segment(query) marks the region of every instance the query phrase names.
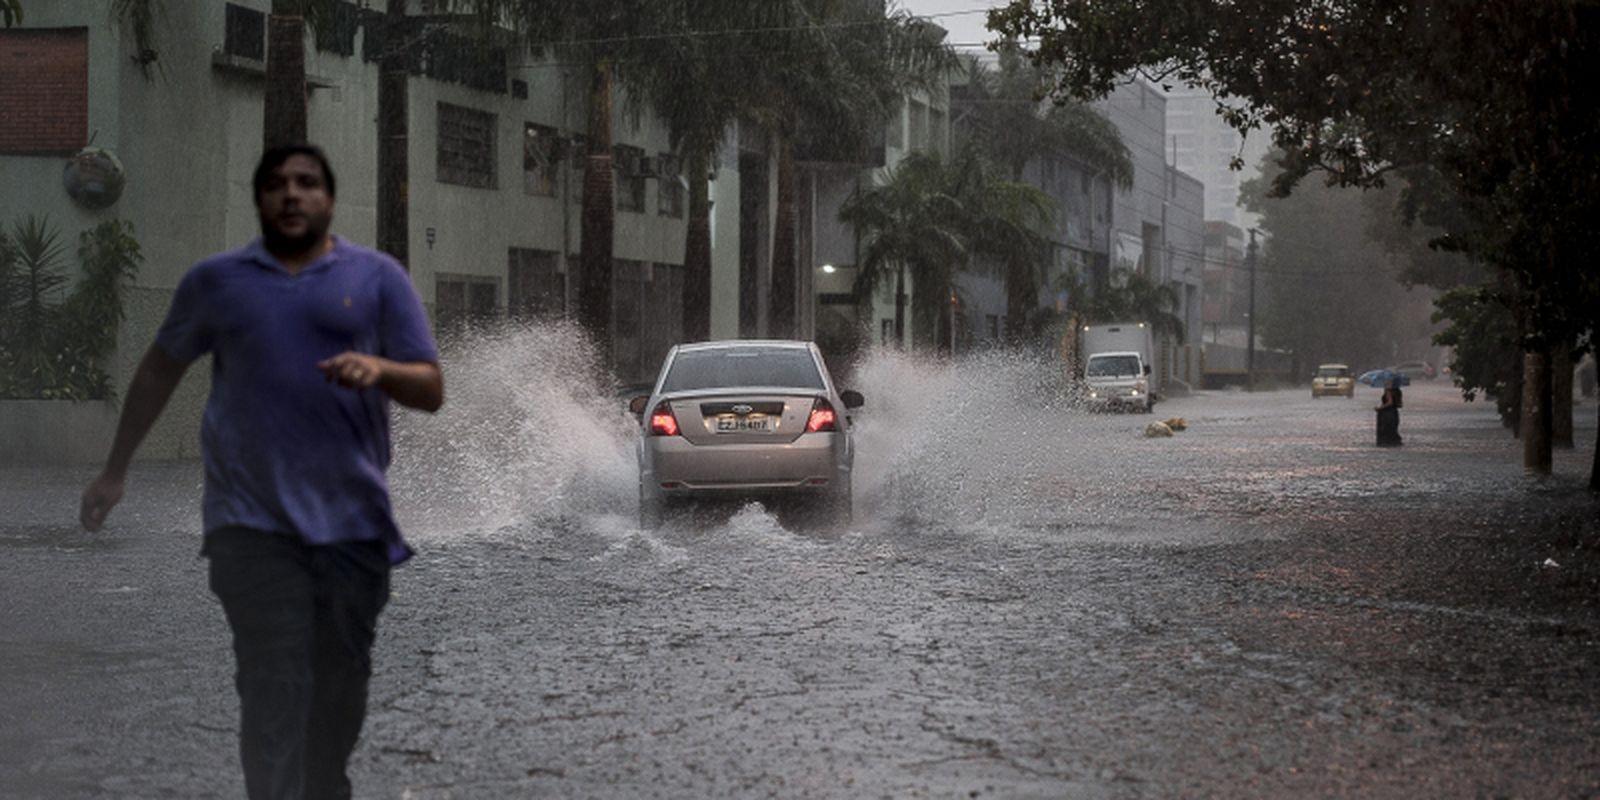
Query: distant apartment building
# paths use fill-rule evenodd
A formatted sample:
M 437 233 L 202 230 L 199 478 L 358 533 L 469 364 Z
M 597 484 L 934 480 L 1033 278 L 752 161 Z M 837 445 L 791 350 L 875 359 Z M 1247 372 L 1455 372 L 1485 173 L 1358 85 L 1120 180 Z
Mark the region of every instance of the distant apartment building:
M 1235 225 L 1224 221 L 1210 220 L 1205 223 L 1205 274 L 1202 329 L 1199 339 L 1208 342 L 1218 342 L 1229 336 L 1224 331 L 1243 327 L 1248 321 L 1248 275 L 1244 263 L 1246 233 Z
M 1203 277 L 1206 196 L 1204 182 L 1171 163 L 1167 127 L 1167 97 L 1146 82 L 1138 79 L 1120 85 L 1095 105 L 1115 125 L 1135 164 L 1132 188 L 1117 188 L 1113 204 L 1111 269 L 1137 271 L 1153 281 L 1172 287 L 1178 296 L 1179 306 L 1175 313 L 1185 322 L 1186 341 L 1166 340 L 1157 343 L 1158 361 L 1167 374 L 1192 385 L 1198 381 L 1197 360 L 1185 349 L 1190 347 L 1200 319 L 1200 300 Z
M 1206 185 L 1205 204 L 1208 219 L 1227 223 L 1245 231 L 1258 226 L 1258 217 L 1240 206 L 1239 189 L 1243 183 L 1257 176 L 1262 159 L 1271 148 L 1267 131 L 1256 131 L 1246 138 L 1217 115 L 1217 101 L 1211 94 L 1187 87 L 1167 93 L 1166 124 L 1175 164 L 1178 168 L 1200 179 Z M 1230 166 L 1237 157 L 1242 169 L 1234 170 Z
M 1047 152 L 1026 163 L 1019 180 L 1042 191 L 1053 202 L 1054 212 L 1050 228 L 1043 232 L 1050 249 L 1050 264 L 1037 300 L 1040 308 L 1066 312 L 1072 291 L 1082 291 L 1109 273 L 1113 236 L 1112 221 L 1113 183 L 1102 171 L 1069 151 Z M 958 329 L 957 344 L 984 346 L 1000 343 L 1008 310 L 1007 294 L 1002 281 L 980 266 L 957 276 L 955 287 L 961 301 L 953 308 Z M 986 100 L 970 90 L 963 78 L 951 84 L 951 106 L 957 138 L 965 139 L 984 136 L 978 105 Z

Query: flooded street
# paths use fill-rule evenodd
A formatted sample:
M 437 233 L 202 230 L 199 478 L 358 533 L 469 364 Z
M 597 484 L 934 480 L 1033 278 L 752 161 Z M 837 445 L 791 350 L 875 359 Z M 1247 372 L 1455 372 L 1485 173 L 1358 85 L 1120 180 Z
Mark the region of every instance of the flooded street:
M 1596 434 L 1593 400 L 1576 407 L 1578 449 L 1556 452 L 1555 475 L 1542 483 L 1522 476 L 1519 446 L 1484 403 L 1468 404 L 1443 380 L 1408 387 L 1398 450 L 1373 448 L 1374 390 L 1314 401 L 1303 388 L 1262 393 L 1210 392 L 1160 403 L 1154 418 L 1184 417 L 1190 427 L 1172 438 L 1143 438 L 1146 415 L 1086 414 L 1057 396 L 1028 362 L 995 356 L 950 365 L 883 355 L 859 368 L 855 524 L 842 533 L 801 530 L 753 505 L 639 531 L 630 425 L 619 404 L 561 383 L 513 378 L 582 372 L 581 359 L 534 355 L 514 340 L 475 363 L 452 365 L 454 401 L 437 419 L 404 419 L 391 484 L 417 558 L 396 572 L 394 596 L 381 621 L 367 730 L 351 764 L 358 797 L 750 797 L 1595 796 L 1600 779 L 1600 521 L 1584 484 Z M 198 464 L 144 464 L 130 475 L 127 499 L 99 535 L 78 531 L 73 515 L 88 469 L 0 471 L 0 720 L 0 795 L 26 797 L 240 796 L 227 629 L 198 556 Z

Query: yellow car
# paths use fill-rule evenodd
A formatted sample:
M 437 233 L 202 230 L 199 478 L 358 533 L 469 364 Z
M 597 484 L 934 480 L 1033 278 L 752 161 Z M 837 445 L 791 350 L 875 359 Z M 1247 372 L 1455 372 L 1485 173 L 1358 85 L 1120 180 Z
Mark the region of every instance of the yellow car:
M 1343 364 L 1322 364 L 1318 369 L 1312 380 L 1311 392 L 1314 399 L 1326 395 L 1342 395 L 1348 398 L 1353 397 L 1355 381 L 1348 366 Z

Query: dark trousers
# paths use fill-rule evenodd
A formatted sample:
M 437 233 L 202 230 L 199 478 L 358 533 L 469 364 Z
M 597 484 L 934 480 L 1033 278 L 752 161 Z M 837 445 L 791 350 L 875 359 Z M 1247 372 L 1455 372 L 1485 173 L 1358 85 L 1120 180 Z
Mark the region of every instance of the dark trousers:
M 371 542 L 311 546 L 292 536 L 231 527 L 206 534 L 203 552 L 210 560 L 210 586 L 222 605 L 233 634 L 237 688 L 241 705 L 240 752 L 248 796 L 253 800 L 351 797 L 351 786 L 345 771 L 364 721 L 376 621 L 389 596 L 389 564 L 382 544 Z
M 1401 446 L 1403 441 L 1399 431 L 1399 417 L 1398 408 L 1392 406 L 1383 408 L 1377 412 L 1376 429 L 1376 444 L 1381 447 Z

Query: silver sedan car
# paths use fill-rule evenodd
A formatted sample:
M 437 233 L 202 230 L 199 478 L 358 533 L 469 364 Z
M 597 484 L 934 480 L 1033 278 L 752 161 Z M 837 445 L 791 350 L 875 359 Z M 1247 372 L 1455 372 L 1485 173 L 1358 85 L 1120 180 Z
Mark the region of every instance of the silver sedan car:
M 848 411 L 864 404 L 860 393 L 837 390 L 815 345 L 800 341 L 736 340 L 678 345 L 667 354 L 651 395 L 634 396 L 629 407 L 641 420 L 638 454 L 641 527 L 657 527 L 667 507 L 695 500 L 726 498 L 796 500 L 811 506 L 831 524 L 848 524 L 851 515 L 853 448 Z

